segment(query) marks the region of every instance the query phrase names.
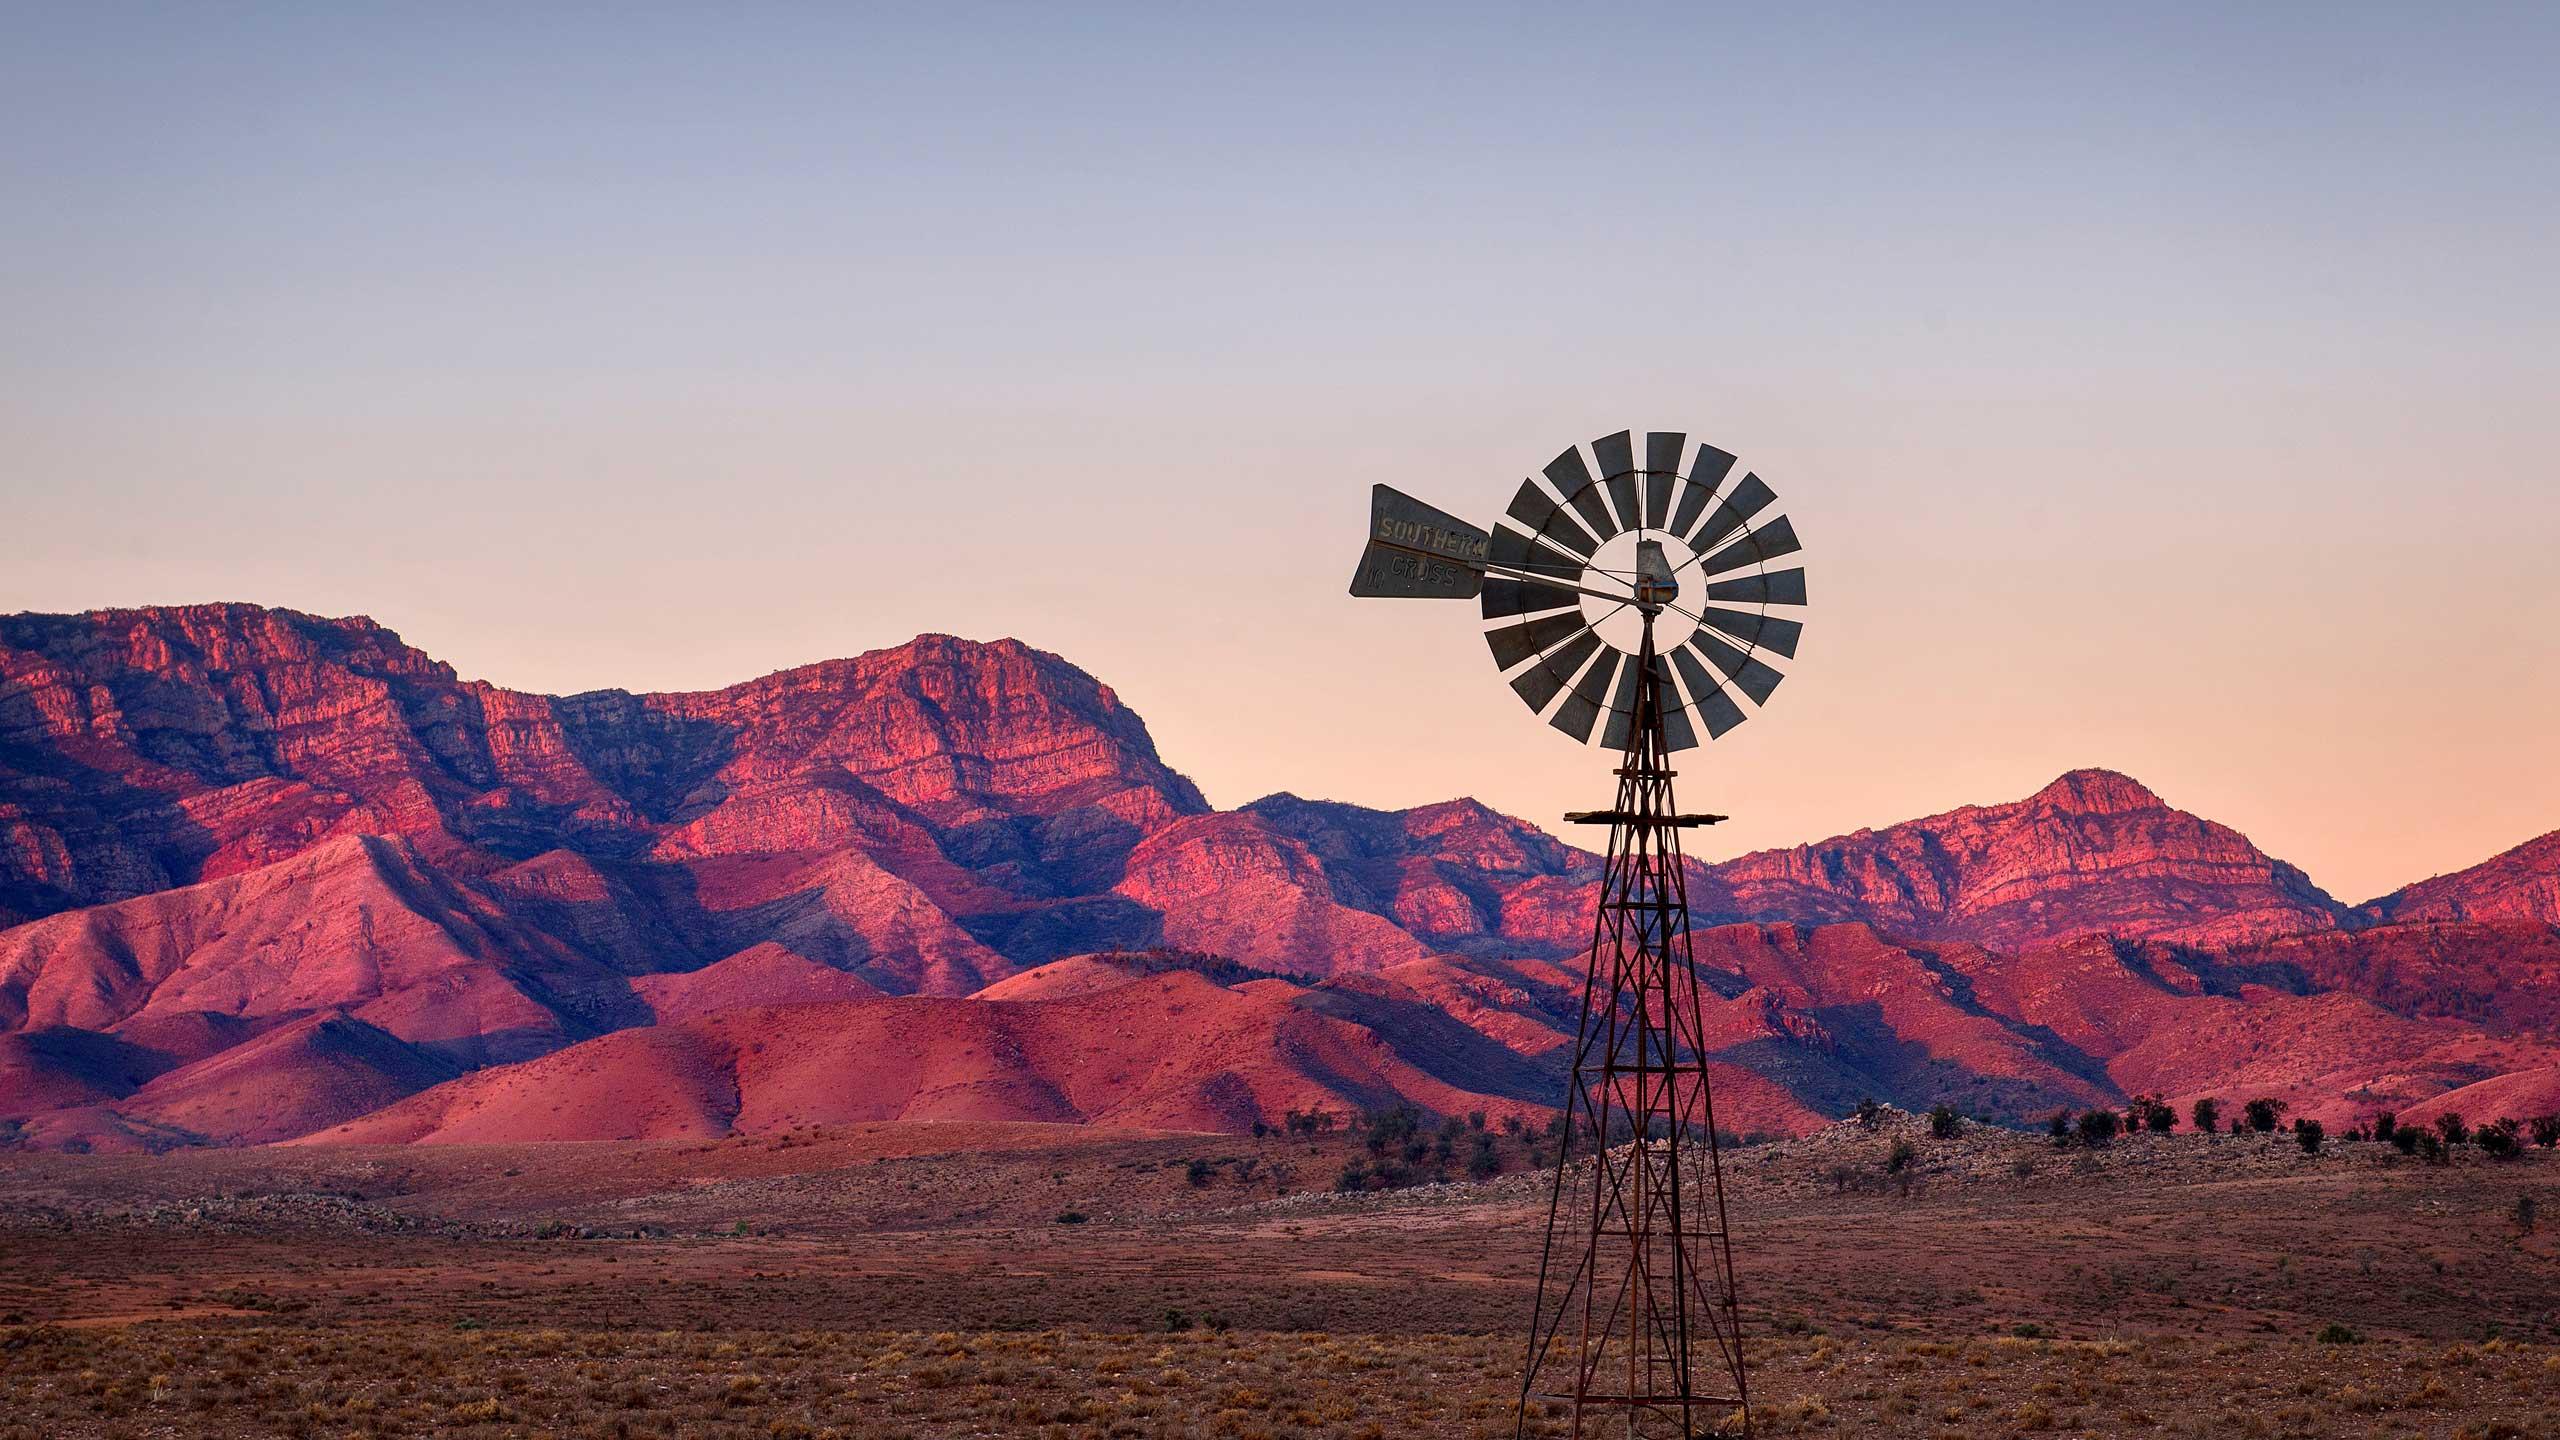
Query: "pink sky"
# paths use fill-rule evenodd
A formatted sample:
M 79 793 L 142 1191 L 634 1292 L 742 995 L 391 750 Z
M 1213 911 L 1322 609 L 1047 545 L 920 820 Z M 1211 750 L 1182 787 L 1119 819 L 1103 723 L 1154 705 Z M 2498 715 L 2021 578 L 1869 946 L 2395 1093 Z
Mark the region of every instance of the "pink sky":
M 375 616 L 468 674 L 531 690 L 703 688 L 932 631 L 1025 638 L 1113 683 L 1220 805 L 1277 790 L 1391 806 L 1466 794 L 1543 822 L 1606 798 L 1608 764 L 1527 716 L 1492 671 L 1467 606 L 1352 601 L 1343 594 L 1375 481 L 1484 521 L 1559 447 L 1621 428 L 1679 428 L 1737 451 L 1779 490 L 1807 539 L 1814 602 L 1802 655 L 1770 709 L 1686 765 L 1684 801 L 1734 814 L 1707 849 L 1727 854 L 2027 793 L 2068 767 L 2111 766 L 2252 837 L 2351 903 L 2560 827 L 2560 486 L 2554 19 L 2327 8 L 2301 16 L 1967 14 L 1798 21 L 1528 14 L 1439 20 L 1141 14 L 650 19 L 582 35 L 540 18 L 44 16 L 0 64 L 0 168 L 14 238 L 0 276 L 0 609 L 229 599 Z

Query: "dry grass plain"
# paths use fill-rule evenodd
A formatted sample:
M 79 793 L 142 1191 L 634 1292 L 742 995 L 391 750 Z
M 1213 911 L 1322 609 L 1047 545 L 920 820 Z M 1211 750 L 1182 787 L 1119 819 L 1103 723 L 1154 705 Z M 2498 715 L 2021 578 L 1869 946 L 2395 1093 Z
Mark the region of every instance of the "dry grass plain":
M 1519 1169 L 1489 1183 L 1354 1197 L 1329 1193 L 1352 1142 L 1095 1134 L 1033 1126 L 886 1126 L 717 1144 L 203 1152 L 156 1157 L 0 1155 L 0 1440 L 18 1436 L 1296 1436 L 1507 1436 L 1543 1175 Z M 1994 1131 L 1917 1145 L 1908 1191 L 1881 1166 L 1899 1121 L 1744 1152 L 1732 1162 L 1763 1434 L 2560 1437 L 2560 1161 L 2547 1153 L 2434 1167 L 2364 1144 L 2306 1157 L 2283 1140 L 2142 1137 L 2094 1153 Z

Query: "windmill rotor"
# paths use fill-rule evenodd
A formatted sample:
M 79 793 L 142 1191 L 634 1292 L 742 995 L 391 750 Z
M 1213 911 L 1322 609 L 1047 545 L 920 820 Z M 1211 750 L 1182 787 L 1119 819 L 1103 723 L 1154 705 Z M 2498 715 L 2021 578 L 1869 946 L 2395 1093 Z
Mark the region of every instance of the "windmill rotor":
M 1612 618 L 1633 611 L 1649 634 L 1658 623 L 1666 630 L 1655 659 L 1664 747 L 1675 752 L 1727 734 L 1769 701 L 1798 650 L 1807 595 L 1799 538 L 1770 486 L 1731 453 L 1678 432 L 1646 432 L 1621 431 L 1566 450 L 1520 484 L 1494 526 L 1484 531 L 1382 484 L 1374 489 L 1371 539 L 1351 588 L 1353 595 L 1476 599 L 1494 662 L 1519 698 L 1557 730 L 1585 743 L 1623 750 L 1636 717 L 1642 650 L 1608 634 Z

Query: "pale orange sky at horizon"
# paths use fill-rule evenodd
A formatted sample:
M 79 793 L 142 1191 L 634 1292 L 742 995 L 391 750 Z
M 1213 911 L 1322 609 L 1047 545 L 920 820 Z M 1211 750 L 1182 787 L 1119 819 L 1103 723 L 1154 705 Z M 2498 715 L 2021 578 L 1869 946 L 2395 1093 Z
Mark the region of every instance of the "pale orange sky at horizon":
M 1165 757 L 1225 807 L 1274 791 L 1396 807 L 1467 794 L 1539 823 L 1607 799 L 1609 761 L 1531 718 L 1495 674 L 1471 606 L 1345 596 L 1375 482 L 1484 523 L 1557 449 L 1619 429 L 1679 429 L 1737 452 L 1776 488 L 1805 538 L 1812 597 L 1802 651 L 1767 711 L 1683 763 L 1683 804 L 1732 814 L 1696 847 L 1717 857 L 2029 794 L 2069 768 L 2110 767 L 2246 835 L 2351 904 L 2560 829 L 2560 414 L 2557 15 L 2527 11 L 2428 16 L 2348 6 L 2242 15 L 1523 13 L 1286 18 L 1105 9 L 971 26 L 923 16 L 645 14 L 608 32 L 545 16 L 38 15 L 0 69 L 0 200 L 12 228 L 0 346 L 0 611 L 234 600 L 375 618 L 468 676 L 531 691 L 705 689 L 934 632 L 1023 639 L 1094 672 L 1147 720 Z

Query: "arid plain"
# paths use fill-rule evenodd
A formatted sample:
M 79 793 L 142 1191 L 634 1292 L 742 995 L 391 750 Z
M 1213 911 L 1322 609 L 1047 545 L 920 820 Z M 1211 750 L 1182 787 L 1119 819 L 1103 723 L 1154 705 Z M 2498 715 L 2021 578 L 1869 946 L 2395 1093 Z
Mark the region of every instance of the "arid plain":
M 1109 1133 L 1074 1127 L 900 1123 L 698 1143 L 256 1149 L 146 1156 L 14 1155 L 2 1158 L 0 1435 L 1492 1436 L 1508 1433 L 1545 1184 L 1525 1142 L 1499 1138 L 1500 1176 L 1375 1194 L 1333 1192 L 1356 1138 Z M 2289 1136 L 2130 1136 L 2096 1148 L 1976 1125 L 1947 1140 L 1890 1111 L 1731 1156 L 1758 1413 L 1764 1434 L 2560 1435 L 2560 1228 L 2560 1158 L 2548 1151 L 2431 1165 L 2367 1141 L 2305 1154 Z

